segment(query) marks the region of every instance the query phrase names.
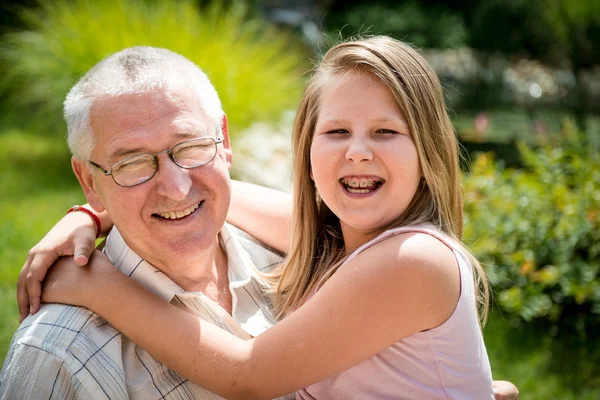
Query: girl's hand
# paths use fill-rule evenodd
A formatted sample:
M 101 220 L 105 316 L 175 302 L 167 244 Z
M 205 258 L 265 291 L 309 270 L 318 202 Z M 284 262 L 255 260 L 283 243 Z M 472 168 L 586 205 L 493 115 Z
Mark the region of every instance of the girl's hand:
M 508 381 L 493 381 L 494 400 L 519 400 L 519 392 L 516 386 L 512 383 Z
M 115 274 L 122 274 L 114 268 L 107 257 L 97 250 L 92 253 L 89 263 L 83 267 L 76 264 L 73 257 L 62 257 L 57 260 L 49 271 L 44 281 L 41 300 L 46 303 L 59 303 L 92 308 L 95 300 L 101 297 L 104 285 Z
M 21 322 L 29 313 L 34 314 L 39 310 L 41 291 L 41 284 L 48 270 L 57 259 L 62 256 L 74 256 L 75 264 L 82 266 L 87 264 L 90 256 L 94 250 L 97 227 L 93 219 L 84 212 L 71 212 L 62 218 L 46 235 L 42 240 L 29 251 L 28 257 L 19 275 L 17 286 L 17 297 Z

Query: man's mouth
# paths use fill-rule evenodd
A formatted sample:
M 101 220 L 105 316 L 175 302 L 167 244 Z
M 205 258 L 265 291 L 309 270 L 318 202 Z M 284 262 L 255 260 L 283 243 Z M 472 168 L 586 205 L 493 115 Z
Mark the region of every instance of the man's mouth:
M 164 219 L 175 220 L 183 219 L 193 213 L 203 204 L 204 200 L 201 201 L 201 202 L 191 206 L 183 210 L 173 211 L 167 211 L 158 213 L 154 213 L 153 216 Z
M 361 177 L 357 177 L 349 176 L 338 179 L 339 181 L 348 193 L 355 194 L 367 194 L 372 192 L 376 190 L 384 184 L 385 180 L 381 178 L 375 176 Z

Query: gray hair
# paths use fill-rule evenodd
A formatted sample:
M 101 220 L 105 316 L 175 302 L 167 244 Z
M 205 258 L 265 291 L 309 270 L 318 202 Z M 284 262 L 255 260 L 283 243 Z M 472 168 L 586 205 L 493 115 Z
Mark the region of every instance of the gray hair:
M 95 145 L 95 137 L 92 130 L 90 114 L 94 100 L 121 95 L 146 93 L 159 89 L 167 89 L 174 79 L 184 79 L 196 94 L 203 110 L 216 127 L 219 136 L 224 113 L 217 92 L 205 73 L 195 64 L 185 57 L 166 49 L 142 46 L 125 49 L 109 56 L 98 63 L 91 69 L 71 88 L 64 102 L 64 115 L 67 125 L 67 141 L 72 154 L 84 160 L 88 160 Z

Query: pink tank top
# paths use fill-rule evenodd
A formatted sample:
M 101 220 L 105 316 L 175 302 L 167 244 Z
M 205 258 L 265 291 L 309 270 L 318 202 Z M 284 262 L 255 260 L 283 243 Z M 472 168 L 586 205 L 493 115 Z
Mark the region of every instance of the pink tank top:
M 354 251 L 346 262 L 354 258 L 361 252 L 385 239 L 398 234 L 410 232 L 421 232 L 435 237 L 451 249 L 456 257 L 460 273 L 461 291 L 456 307 L 449 319 L 438 327 L 410 335 L 363 362 L 323 381 L 296 392 L 296 399 L 379 399 L 493 399 L 491 370 L 481 331 L 479 327 L 476 306 L 476 299 L 471 265 L 458 244 L 431 227 L 403 227 L 389 230 Z

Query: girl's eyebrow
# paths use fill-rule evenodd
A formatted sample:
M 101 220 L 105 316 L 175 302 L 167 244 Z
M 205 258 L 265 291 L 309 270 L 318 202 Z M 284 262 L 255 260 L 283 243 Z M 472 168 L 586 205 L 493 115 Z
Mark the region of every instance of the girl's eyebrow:
M 403 118 L 395 116 L 391 116 L 389 117 L 381 117 L 370 120 L 372 122 L 384 122 L 382 123 L 388 122 L 403 123 L 401 124 L 407 125 L 407 123 Z
M 407 122 L 403 118 L 395 116 L 387 116 L 383 117 L 380 117 L 367 120 L 370 122 L 376 122 L 383 123 L 390 122 L 401 123 L 407 126 Z M 347 119 L 329 118 L 324 118 L 322 122 L 325 123 L 337 124 L 342 125 L 351 123 L 351 121 Z
M 325 118 L 322 122 L 324 123 L 339 124 L 339 125 L 348 124 L 350 123 L 350 121 L 346 119 L 329 118 Z

